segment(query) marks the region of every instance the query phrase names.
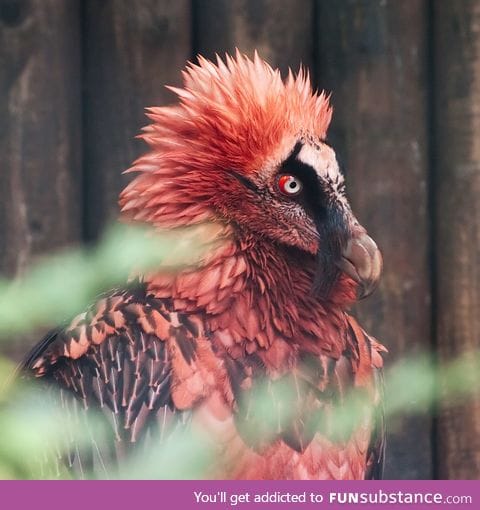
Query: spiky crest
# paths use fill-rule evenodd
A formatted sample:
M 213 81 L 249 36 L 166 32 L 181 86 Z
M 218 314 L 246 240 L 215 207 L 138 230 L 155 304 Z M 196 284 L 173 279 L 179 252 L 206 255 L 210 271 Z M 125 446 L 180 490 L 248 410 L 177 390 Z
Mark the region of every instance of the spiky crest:
M 154 122 L 145 128 L 140 136 L 152 149 L 137 160 L 128 171 L 140 173 L 120 195 L 120 204 L 125 218 L 168 226 L 197 223 L 205 220 L 207 213 L 201 194 L 206 182 L 218 182 L 228 170 L 249 174 L 261 171 L 265 165 L 279 163 L 289 152 L 300 135 L 315 141 L 325 137 L 332 113 L 328 98 L 323 92 L 319 94 L 312 91 L 308 73 L 301 68 L 296 76 L 290 71 L 286 80 L 282 81 L 279 70 L 274 70 L 255 53 L 253 60 L 237 52 L 235 58 L 226 55 L 225 62 L 218 55 L 216 65 L 200 56 L 198 65 L 190 63 L 183 73 L 184 88 L 169 87 L 180 97 L 178 105 L 148 108 L 148 117 Z
M 148 108 L 148 117 L 154 122 L 140 135 L 154 150 L 160 167 L 182 167 L 186 164 L 200 171 L 208 171 L 230 168 L 247 173 L 260 169 L 265 159 L 282 147 L 283 139 L 304 134 L 317 139 L 324 139 L 331 117 L 332 111 L 325 93 L 318 94 L 312 91 L 309 75 L 301 67 L 295 78 L 291 71 L 284 82 L 278 70 L 274 70 L 256 54 L 252 60 L 237 51 L 235 59 L 227 55 L 224 63 L 217 55 L 217 65 L 200 56 L 198 65 L 190 63 L 183 73 L 184 88 L 168 87 L 180 97 L 178 106 Z M 141 158 L 132 170 L 147 170 Z

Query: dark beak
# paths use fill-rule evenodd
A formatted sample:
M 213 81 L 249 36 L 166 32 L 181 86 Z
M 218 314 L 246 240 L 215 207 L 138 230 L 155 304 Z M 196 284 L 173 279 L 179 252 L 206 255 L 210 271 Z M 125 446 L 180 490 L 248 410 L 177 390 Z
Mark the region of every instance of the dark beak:
M 373 239 L 362 229 L 353 234 L 351 238 L 349 239 L 340 259 L 336 264 L 338 268 L 358 283 L 358 299 L 362 299 L 370 295 L 375 289 L 379 281 L 383 265 L 381 253 Z

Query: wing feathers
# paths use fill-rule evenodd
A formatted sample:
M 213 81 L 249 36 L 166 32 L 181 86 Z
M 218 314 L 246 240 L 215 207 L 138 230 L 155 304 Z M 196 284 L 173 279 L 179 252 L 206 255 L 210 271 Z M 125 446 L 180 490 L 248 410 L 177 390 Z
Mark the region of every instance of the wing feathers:
M 127 445 L 120 446 L 119 442 L 134 443 L 153 434 L 164 436 L 172 425 L 173 405 L 171 397 L 171 361 L 166 342 L 178 333 L 177 343 L 188 361 L 194 359 L 196 346 L 192 334 L 200 329 L 184 317 L 180 328 L 171 328 L 170 313 L 165 302 L 141 293 L 137 290 L 134 294 L 128 291 L 122 291 L 102 299 L 83 315 L 77 317 L 65 330 L 52 332 L 28 357 L 24 367 L 25 372 L 44 379 L 48 384 L 50 396 L 65 410 L 65 415 L 70 418 L 79 414 L 75 407 L 80 404 L 84 411 L 100 409 L 103 421 L 110 427 L 112 441 L 97 438 L 92 427 L 89 447 L 75 445 L 73 439 L 68 444 L 67 464 L 81 477 L 87 476 L 94 466 L 100 476 L 104 476 L 107 470 L 115 470 L 120 457 L 129 449 Z M 65 431 L 72 430 L 66 422 Z

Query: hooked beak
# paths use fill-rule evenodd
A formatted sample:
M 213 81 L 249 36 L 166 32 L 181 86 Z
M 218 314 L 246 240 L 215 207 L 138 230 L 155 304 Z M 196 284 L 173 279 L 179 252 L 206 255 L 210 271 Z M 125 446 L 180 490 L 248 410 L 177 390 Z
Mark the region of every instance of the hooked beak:
M 336 263 L 337 267 L 358 283 L 358 299 L 363 299 L 370 295 L 375 289 L 379 281 L 383 265 L 381 253 L 373 239 L 362 229 L 356 233 L 351 237 L 342 253 L 340 260 Z

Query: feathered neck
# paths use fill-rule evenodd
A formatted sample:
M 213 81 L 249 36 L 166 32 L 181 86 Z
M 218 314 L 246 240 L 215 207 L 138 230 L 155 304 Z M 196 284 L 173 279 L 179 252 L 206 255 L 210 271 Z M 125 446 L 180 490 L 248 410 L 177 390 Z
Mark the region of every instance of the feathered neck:
M 312 287 L 316 262 L 313 256 L 265 240 L 260 240 L 247 232 L 241 232 L 231 226 L 217 225 L 217 236 L 220 244 L 206 255 L 198 266 L 175 274 L 160 273 L 145 276 L 150 291 L 159 297 L 172 299 L 174 308 L 181 312 L 203 314 L 209 329 L 233 356 L 268 348 L 275 341 L 283 341 L 313 352 L 327 352 L 331 355 L 340 355 L 344 347 L 342 340 L 346 324 L 344 308 L 346 303 L 354 302 L 355 289 L 351 281 L 341 279 L 328 301 L 322 301 L 313 294 Z

